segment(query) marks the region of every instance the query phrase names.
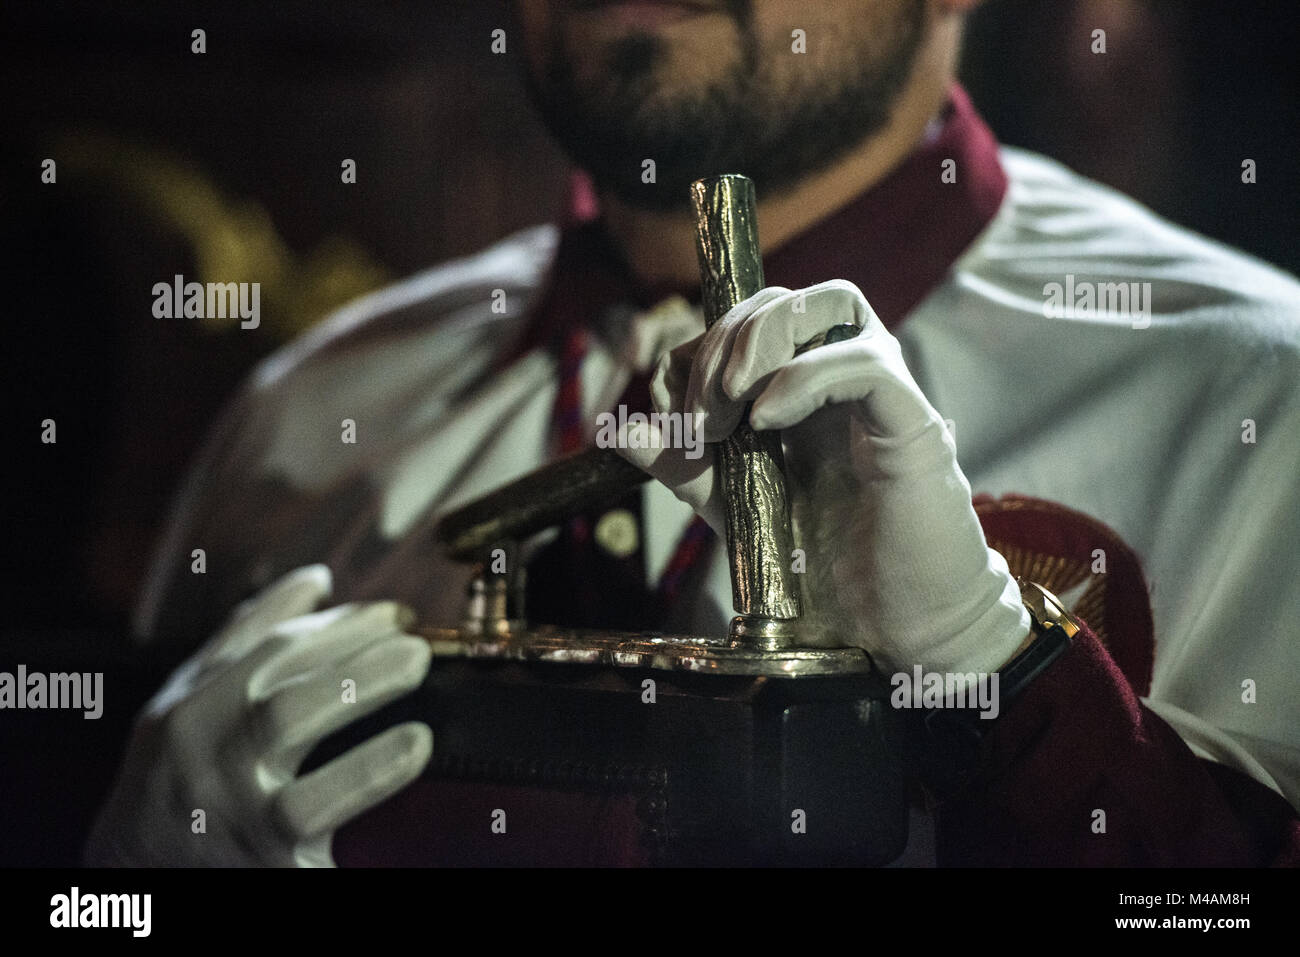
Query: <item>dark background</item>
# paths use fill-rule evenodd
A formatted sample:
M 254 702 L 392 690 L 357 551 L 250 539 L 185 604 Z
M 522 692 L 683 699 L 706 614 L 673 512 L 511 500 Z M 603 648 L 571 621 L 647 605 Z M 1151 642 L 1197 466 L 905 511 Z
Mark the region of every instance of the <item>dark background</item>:
M 59 712 L 0 712 L 0 864 L 75 864 L 86 826 L 113 773 L 132 715 L 173 663 L 135 656 L 127 641 L 130 609 L 172 495 L 213 416 L 254 362 L 350 297 L 558 214 L 567 167 L 530 112 L 517 77 L 517 49 L 509 9 L 500 2 L 156 2 L 7 2 L 0 14 L 0 240 L 6 293 L 4 449 L 11 452 L 0 670 L 105 671 L 108 708 L 99 722 Z M 1210 0 L 991 0 L 971 18 L 962 76 L 976 103 L 1002 141 L 1040 151 L 1129 194 L 1174 220 L 1296 272 L 1300 270 L 1296 199 L 1298 22 L 1291 3 Z M 255 265 L 264 276 L 261 328 L 251 331 L 153 318 L 151 286 L 180 273 L 193 280 L 230 263 Z M 57 420 L 58 444 L 40 443 L 40 421 Z M 41 160 L 58 161 L 57 185 L 40 183 Z M 490 53 L 490 33 L 507 29 L 507 55 Z M 356 159 L 357 184 L 340 183 L 340 161 Z M 206 30 L 207 53 L 191 54 L 190 30 Z M 1257 161 L 1258 183 L 1240 182 L 1244 158 Z M 1106 29 L 1107 54 L 1091 53 L 1091 33 Z

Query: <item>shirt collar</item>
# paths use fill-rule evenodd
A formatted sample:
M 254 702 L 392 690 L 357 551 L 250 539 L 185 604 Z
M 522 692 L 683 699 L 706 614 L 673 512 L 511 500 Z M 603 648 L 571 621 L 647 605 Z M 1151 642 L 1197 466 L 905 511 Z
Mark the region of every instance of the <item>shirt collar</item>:
M 997 141 L 960 86 L 953 84 L 946 107 L 916 149 L 900 165 L 874 186 L 763 258 L 767 285 L 801 288 L 831 279 L 848 279 L 862 290 L 887 328 L 896 329 L 909 313 L 945 279 L 951 267 L 991 221 L 1004 197 L 1008 181 L 999 159 Z M 515 357 L 538 347 L 553 347 L 573 324 L 591 325 L 610 307 L 620 303 L 647 308 L 673 290 L 648 288 L 635 279 L 604 232 L 590 183 L 580 172 L 572 182 L 568 215 L 544 294 L 510 356 Z

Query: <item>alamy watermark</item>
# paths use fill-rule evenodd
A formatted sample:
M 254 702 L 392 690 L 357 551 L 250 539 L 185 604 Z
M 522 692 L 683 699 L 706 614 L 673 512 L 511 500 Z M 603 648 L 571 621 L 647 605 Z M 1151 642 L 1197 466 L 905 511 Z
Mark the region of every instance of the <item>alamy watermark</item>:
M 993 720 L 1000 714 L 998 673 L 973 673 L 925 672 L 919 664 L 910 672 L 897 672 L 891 676 L 890 704 L 896 709 L 979 709 L 981 720 Z
M 698 460 L 703 454 L 702 422 L 703 413 L 655 413 L 628 412 L 627 405 L 619 404 L 617 413 L 603 412 L 596 417 L 597 429 L 595 444 L 601 448 L 685 448 L 685 458 Z
M 158 318 L 241 319 L 241 329 L 256 329 L 260 323 L 260 283 L 237 282 L 217 283 L 185 282 L 182 275 L 176 274 L 172 283 L 158 282 L 151 288 L 154 296 L 153 315 Z
M 69 894 L 56 894 L 51 897 L 50 926 L 56 928 L 117 928 L 130 929 L 134 937 L 149 937 L 151 932 L 152 895 L 148 893 L 95 894 L 82 892 L 78 886 L 71 886 Z
M 59 709 L 83 710 L 85 719 L 95 720 L 101 717 L 103 710 L 103 673 L 56 673 L 28 672 L 25 665 L 19 664 L 15 673 L 0 672 L 0 709 L 26 710 Z
M 1043 315 L 1050 319 L 1118 318 L 1130 321 L 1133 329 L 1145 329 L 1151 325 L 1151 282 L 1094 282 L 1086 280 L 1076 281 L 1074 274 L 1066 274 L 1065 283 L 1049 282 L 1043 286 Z

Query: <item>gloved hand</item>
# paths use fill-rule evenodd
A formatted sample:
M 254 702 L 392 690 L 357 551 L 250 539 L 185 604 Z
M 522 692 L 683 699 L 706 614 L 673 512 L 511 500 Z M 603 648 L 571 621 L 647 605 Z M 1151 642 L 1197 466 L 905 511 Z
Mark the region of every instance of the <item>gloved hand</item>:
M 737 305 L 701 336 L 665 355 L 657 369 L 651 395 L 658 412 L 702 413 L 703 440 L 714 443 L 730 434 L 752 400 L 749 422 L 757 430 L 782 429 L 796 545 L 806 551 L 806 570 L 802 577 L 805 614 L 820 643 L 857 645 L 868 650 L 885 670 L 909 670 L 915 665 L 941 672 L 995 672 L 1011 658 L 1030 633 L 1030 619 L 1003 556 L 987 547 L 949 431 L 906 368 L 898 341 L 885 328 L 857 287 L 838 279 L 797 291 L 771 286 Z M 669 486 L 722 534 L 726 531 L 711 454 L 691 461 L 681 449 L 664 449 L 649 435 L 620 443 L 620 453 Z M 797 348 L 843 322 L 862 326 L 857 337 L 796 354 Z
M 326 736 L 419 686 L 428 671 L 431 650 L 422 639 L 402 633 L 410 612 L 388 601 L 349 604 L 310 614 L 333 589 L 329 569 L 318 565 L 296 569 L 238 608 L 222 631 L 176 671 L 140 714 L 118 780 L 92 831 L 85 858 L 90 865 L 332 866 L 331 837 L 340 825 L 395 793 L 419 775 L 432 754 L 432 733 L 424 723 L 412 722 L 393 727 L 307 775 L 296 777 L 301 761 Z M 205 832 L 196 833 L 197 810 L 203 811 Z

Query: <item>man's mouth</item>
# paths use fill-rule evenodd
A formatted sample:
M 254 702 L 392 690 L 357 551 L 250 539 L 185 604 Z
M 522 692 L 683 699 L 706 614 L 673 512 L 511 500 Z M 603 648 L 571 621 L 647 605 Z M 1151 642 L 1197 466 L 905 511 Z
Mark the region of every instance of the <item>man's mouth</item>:
M 573 0 L 572 7 L 578 13 L 626 27 L 650 28 L 678 22 L 712 12 L 718 12 L 718 5 L 700 0 Z

